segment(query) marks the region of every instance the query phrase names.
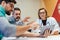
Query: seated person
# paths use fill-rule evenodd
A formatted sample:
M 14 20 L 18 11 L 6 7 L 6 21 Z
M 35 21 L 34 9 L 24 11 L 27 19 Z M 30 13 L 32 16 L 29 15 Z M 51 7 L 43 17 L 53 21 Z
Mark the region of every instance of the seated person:
M 21 16 L 21 10 L 19 8 L 14 8 L 14 10 L 12 16 L 8 18 L 8 21 L 12 24 L 14 24 L 14 25 L 20 25 L 20 26 L 23 26 L 25 22 L 28 22 L 28 20 L 30 17 L 26 17 L 26 18 L 24 18 L 24 20 L 21 20 L 20 16 Z M 35 34 L 35 33 L 30 33 L 30 30 L 27 31 L 23 34 L 21 36 L 35 36 L 36 35 L 37 36 L 38 34 Z M 29 32 L 28 32 L 29 31 Z
M 38 28 L 40 32 L 38 32 L 42 35 L 47 35 L 45 36 L 51 35 L 55 35 L 59 34 L 59 26 L 56 20 L 54 20 L 56 19 L 52 17 L 48 17 L 47 14 L 47 13 L 46 9 L 42 8 L 40 10 L 39 8 L 38 14 L 38 18 L 36 22 L 38 25 L 39 23 L 39 28 Z M 32 30 L 33 32 L 37 32 L 38 31 Z
M 14 4 L 16 4 L 16 1 L 14 0 L 0 0 L 0 33 L 2 33 L 3 37 L 16 37 L 21 35 L 27 31 L 31 26 L 32 28 L 32 24 L 23 26 L 15 25 L 9 23 L 6 17 L 6 13 L 7 15 L 11 13 L 14 8 Z M 34 35 L 34 36 L 39 36 L 39 33 L 38 35 Z M 8 14 L 8 12 L 9 12 L 9 13 Z M 32 35 L 32 36 L 33 36 L 33 35 Z
M 22 21 L 21 18 L 21 10 L 18 8 L 14 8 L 14 10 L 11 17 L 8 18 L 8 20 L 11 24 L 20 25 L 20 26 L 24 25 L 24 22 L 28 22 L 28 19 L 31 17 L 25 17 Z

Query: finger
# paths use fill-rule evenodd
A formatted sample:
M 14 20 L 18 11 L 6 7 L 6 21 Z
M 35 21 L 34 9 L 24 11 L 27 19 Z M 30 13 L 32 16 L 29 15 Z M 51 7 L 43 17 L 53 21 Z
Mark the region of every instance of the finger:
M 47 34 L 47 30 L 45 30 L 45 34 Z
M 46 33 L 48 33 L 48 30 L 46 30 Z
M 26 19 L 29 19 L 31 17 L 26 17 Z
M 50 35 L 50 31 L 49 29 L 49 33 Z

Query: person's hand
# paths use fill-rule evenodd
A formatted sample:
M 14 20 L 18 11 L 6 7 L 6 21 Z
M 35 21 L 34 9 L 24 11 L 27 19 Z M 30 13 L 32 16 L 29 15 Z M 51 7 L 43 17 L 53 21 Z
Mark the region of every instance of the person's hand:
M 30 27 L 35 30 L 40 26 L 34 21 L 28 24 L 32 26 Z
M 54 35 L 59 35 L 59 32 L 57 31 L 55 31 L 50 34 Z
M 33 25 L 33 29 L 36 30 L 38 27 L 39 29 L 39 23 L 38 25 L 35 21 L 32 25 Z
M 29 22 L 29 20 L 27 20 L 31 18 L 29 17 L 25 17 L 23 20 L 23 22 Z
M 50 33 L 50 29 L 46 29 L 44 32 L 44 36 L 46 37 L 50 36 L 51 32 Z

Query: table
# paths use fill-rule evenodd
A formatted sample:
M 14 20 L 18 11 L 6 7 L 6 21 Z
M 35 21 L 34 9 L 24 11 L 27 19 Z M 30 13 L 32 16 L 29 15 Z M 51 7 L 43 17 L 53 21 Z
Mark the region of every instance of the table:
M 1 40 L 60 40 L 60 35 L 55 35 L 53 36 L 49 36 L 46 38 L 34 38 L 30 37 L 32 38 L 28 37 L 18 37 L 20 38 L 12 37 L 7 37 L 9 38 L 5 37 Z

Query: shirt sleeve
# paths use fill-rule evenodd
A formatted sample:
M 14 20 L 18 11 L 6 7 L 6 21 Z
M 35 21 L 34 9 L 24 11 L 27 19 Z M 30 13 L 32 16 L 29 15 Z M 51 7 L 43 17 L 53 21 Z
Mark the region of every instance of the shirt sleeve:
M 16 21 L 16 25 L 18 25 L 23 26 L 24 24 L 24 22 L 20 20 L 17 22 Z
M 54 26 L 54 29 L 52 30 L 52 34 L 56 31 L 60 32 L 59 31 L 59 26 L 56 20 L 54 20 L 56 19 L 52 17 L 51 21 L 52 20 L 51 24 L 55 25 Z
M 7 37 L 12 36 L 10 37 L 15 36 L 16 36 L 16 25 L 14 25 L 10 24 L 6 18 L 2 17 L 0 19 L 0 29 L 4 36 Z

